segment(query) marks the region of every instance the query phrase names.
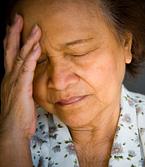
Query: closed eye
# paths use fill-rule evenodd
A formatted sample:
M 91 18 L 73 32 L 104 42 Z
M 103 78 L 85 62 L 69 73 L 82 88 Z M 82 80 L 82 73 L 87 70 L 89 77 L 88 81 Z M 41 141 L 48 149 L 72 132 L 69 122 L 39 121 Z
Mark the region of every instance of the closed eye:
M 37 64 L 41 64 L 47 61 L 48 61 L 49 58 L 46 56 L 41 58 L 37 61 Z
M 47 54 L 46 53 L 42 53 L 42 54 L 39 59 L 38 58 L 37 64 L 42 64 L 46 62 L 47 60 L 49 63 L 49 58 Z
M 40 64 L 45 62 L 46 60 L 47 62 L 47 58 L 37 61 L 37 64 Z
M 86 54 L 71 54 L 71 56 L 77 57 L 81 57 L 87 55 L 89 53 L 84 53 Z
M 87 55 L 92 52 L 96 50 L 96 48 L 94 49 L 82 54 L 70 54 L 71 56 L 78 57 L 82 57 Z

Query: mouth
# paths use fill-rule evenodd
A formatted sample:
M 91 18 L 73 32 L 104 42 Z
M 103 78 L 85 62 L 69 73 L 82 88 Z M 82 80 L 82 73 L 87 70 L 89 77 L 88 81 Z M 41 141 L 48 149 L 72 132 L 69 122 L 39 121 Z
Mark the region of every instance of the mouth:
M 76 103 L 80 102 L 81 101 L 88 96 L 86 95 L 84 96 L 82 96 L 72 97 L 68 99 L 63 99 L 55 103 L 56 104 L 62 106 L 70 105 Z

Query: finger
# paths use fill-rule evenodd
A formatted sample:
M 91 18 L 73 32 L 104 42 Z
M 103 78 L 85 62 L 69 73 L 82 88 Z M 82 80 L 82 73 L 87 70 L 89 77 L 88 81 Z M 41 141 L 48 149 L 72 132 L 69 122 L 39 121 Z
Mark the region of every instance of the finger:
M 33 28 L 31 33 L 26 42 L 26 43 L 22 48 L 20 52 L 20 56 L 22 59 L 26 59 L 25 58 L 31 50 L 34 44 L 36 44 L 40 39 L 41 35 L 41 31 L 38 25 L 36 24 Z
M 13 78 L 16 78 L 19 73 L 19 71 L 24 62 L 26 58 L 32 50 L 34 45 L 39 41 L 41 36 L 41 32 L 40 28 L 36 25 L 33 29 L 30 36 L 27 41 L 25 45 L 23 47 L 20 52 L 21 53 L 17 55 L 15 61 L 15 63 L 13 69 Z
M 20 70 L 19 75 L 17 80 L 17 84 L 20 85 L 21 85 L 21 90 L 25 92 L 25 93 L 27 92 L 31 93 L 29 94 L 32 95 L 32 85 L 34 76 L 34 72 L 36 67 L 37 61 L 39 58 L 41 54 L 41 48 L 39 43 L 37 43 L 34 47 L 32 51 L 29 55 L 25 60 Z
M 7 34 L 5 45 L 4 52 L 5 52 L 5 56 L 4 63 L 6 72 L 10 72 L 11 71 L 13 66 L 14 60 L 19 51 L 20 41 L 20 34 L 22 30 L 23 24 L 23 20 L 21 16 L 20 15 L 16 15 L 15 18 L 15 20 L 13 24 L 9 29 L 9 30 Z

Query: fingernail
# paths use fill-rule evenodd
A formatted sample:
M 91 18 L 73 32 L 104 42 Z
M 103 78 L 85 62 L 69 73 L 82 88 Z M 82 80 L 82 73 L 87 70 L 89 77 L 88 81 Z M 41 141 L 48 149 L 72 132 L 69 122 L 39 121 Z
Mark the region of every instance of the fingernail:
M 36 34 L 37 30 L 38 32 L 39 26 L 36 24 L 32 30 L 31 35 L 34 36 L 32 35 Z
M 19 21 L 20 17 L 17 13 L 15 14 L 14 23 L 15 23 Z

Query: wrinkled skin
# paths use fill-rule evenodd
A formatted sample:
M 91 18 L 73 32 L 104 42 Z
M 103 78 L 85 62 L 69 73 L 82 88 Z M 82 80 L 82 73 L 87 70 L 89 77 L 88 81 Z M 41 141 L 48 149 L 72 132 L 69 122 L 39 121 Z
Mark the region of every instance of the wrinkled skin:
M 126 63 L 130 63 L 132 58 L 131 51 L 131 46 L 132 42 L 131 35 L 127 32 L 122 41 L 119 40 L 114 28 L 110 24 L 106 23 L 99 9 L 92 13 L 91 6 L 87 7 L 87 5 L 81 1 L 74 3 L 67 1 L 67 3 L 52 3 L 40 1 L 26 1 L 27 3 L 17 8 L 18 12 L 22 13 L 24 18 L 17 16 L 17 20 L 9 29 L 4 41 L 5 57 L 5 69 L 6 71 L 1 90 L 2 90 L 1 134 L 19 134 L 24 138 L 29 138 L 35 133 L 36 123 L 36 111 L 35 102 L 41 106 L 47 111 L 56 115 L 68 126 L 74 140 L 83 144 L 91 140 L 93 135 L 95 141 L 102 140 L 111 128 L 110 138 L 114 135 L 119 115 L 119 109 L 121 86 L 124 76 Z M 69 105 L 63 106 L 56 103 L 62 99 L 67 99 L 71 97 L 88 95 L 83 100 Z M 29 35 L 32 28 L 36 23 L 40 26 L 30 35 Z M 19 47 L 21 32 L 23 39 L 23 48 Z M 12 130 L 9 130 L 11 126 Z
M 121 44 L 115 35 L 113 27 L 107 24 L 99 12 L 91 13 L 89 8 L 82 4 L 81 11 L 79 7 L 80 3 L 72 3 L 71 5 L 65 4 L 61 4 L 64 10 L 59 10 L 59 4 L 53 3 L 47 5 L 44 3 L 31 1 L 25 4 L 25 8 L 21 8 L 25 21 L 23 35 L 23 42 L 28 44 L 23 45 L 30 45 L 31 38 L 34 38 L 34 44 L 40 40 L 41 46 L 42 52 L 41 54 L 37 65 L 33 62 L 29 62 L 29 67 L 24 67 L 23 61 L 17 61 L 16 55 L 17 56 L 26 58 L 31 49 L 33 45 L 31 41 L 31 46 L 26 46 L 26 51 L 19 51 L 19 35 L 22 29 L 23 24 L 22 17 L 18 24 L 14 24 L 10 29 L 11 35 L 9 32 L 5 40 L 5 52 L 6 75 L 4 79 L 4 87 L 9 90 L 9 84 L 14 82 L 13 80 L 19 80 L 21 73 L 17 71 L 22 68 L 31 68 L 31 63 L 36 67 L 36 69 L 32 68 L 32 73 L 35 69 L 34 81 L 32 75 L 31 78 L 31 82 L 33 80 L 33 87 L 25 88 L 24 85 L 19 88 L 21 91 L 22 87 L 29 91 L 28 92 L 28 96 L 32 98 L 32 94 L 34 94 L 35 101 L 49 112 L 53 112 L 71 128 L 93 128 L 102 116 L 102 119 L 104 115 L 110 119 L 110 115 L 116 114 L 117 109 L 118 111 L 120 91 L 125 71 L 125 64 L 131 62 L 131 55 L 130 50 L 132 41 L 125 37 Z M 83 100 L 75 104 L 63 107 L 55 104 L 55 102 L 64 99 L 75 96 L 80 96 L 82 95 L 89 95 Z M 36 35 L 34 35 L 28 38 L 32 26 L 37 23 L 39 25 L 42 31 L 42 37 L 40 39 L 41 33 L 39 29 Z M 79 42 L 76 44 L 66 44 L 81 39 L 90 39 L 88 40 Z M 6 110 L 10 110 L 11 106 L 15 106 L 15 102 L 11 102 L 10 106 L 8 105 Z M 18 95 L 15 97 L 15 91 L 12 91 L 14 95 L 11 98 L 15 101 L 16 98 L 20 99 Z M 23 103 L 29 104 L 32 99 Z M 11 36 L 17 33 L 16 38 Z M 47 6 L 50 10 L 44 10 Z M 5 92 L 2 94 L 8 94 L 11 92 Z M 13 41 L 14 46 L 10 46 Z M 25 70 L 21 70 L 25 75 Z M 10 97 L 7 97 L 5 101 L 7 101 Z M 39 11 L 37 14 L 33 11 Z M 8 55 L 12 55 L 10 59 Z M 14 78 L 10 82 L 10 78 Z

